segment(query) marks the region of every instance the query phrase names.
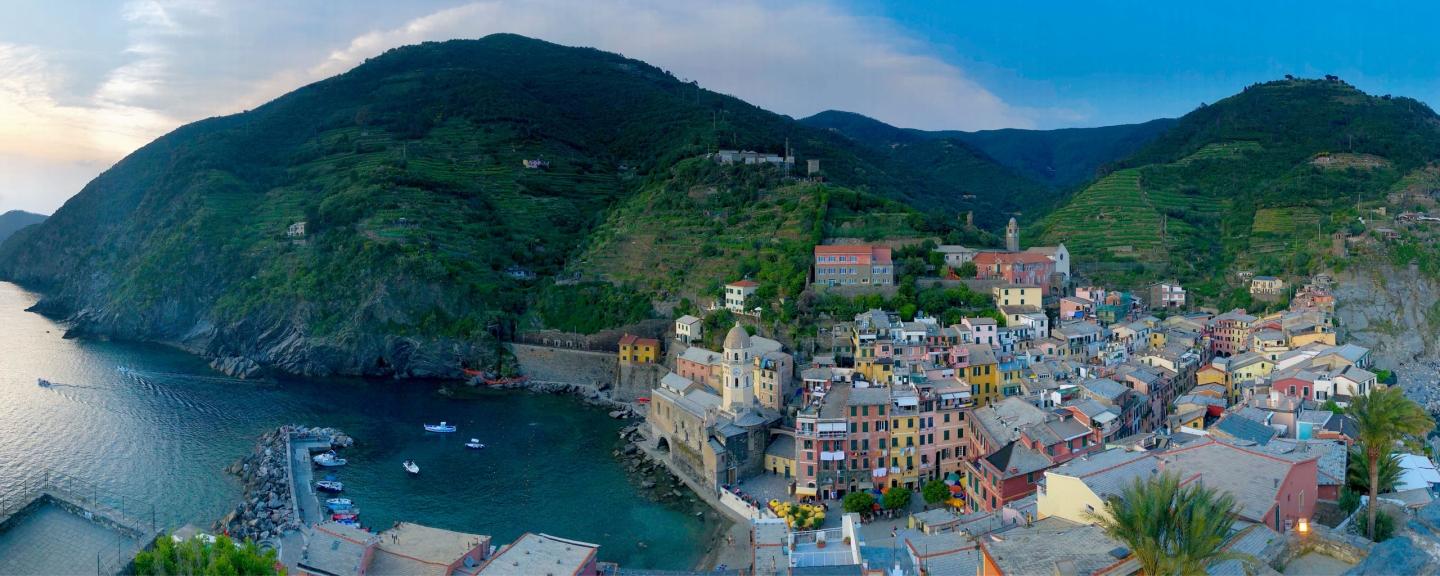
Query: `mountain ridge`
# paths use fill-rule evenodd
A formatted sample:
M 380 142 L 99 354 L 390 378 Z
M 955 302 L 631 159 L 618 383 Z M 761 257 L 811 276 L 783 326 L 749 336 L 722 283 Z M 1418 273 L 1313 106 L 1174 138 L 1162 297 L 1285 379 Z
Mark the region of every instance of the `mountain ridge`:
M 42 222 L 48 217 L 44 215 L 29 212 L 21 210 L 10 210 L 0 215 L 0 243 L 2 243 L 11 236 L 25 227 Z

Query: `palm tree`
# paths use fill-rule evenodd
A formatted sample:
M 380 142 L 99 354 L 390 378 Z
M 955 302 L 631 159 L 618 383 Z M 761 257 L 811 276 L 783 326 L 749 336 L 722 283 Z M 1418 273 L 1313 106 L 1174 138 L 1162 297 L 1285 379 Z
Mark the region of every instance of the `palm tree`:
M 1085 517 L 1105 530 L 1111 538 L 1125 544 L 1136 558 L 1142 573 L 1152 576 L 1204 573 L 1206 566 L 1214 562 L 1233 559 L 1253 563 L 1252 556 L 1225 551 L 1235 537 L 1230 531 L 1239 514 L 1233 495 L 1195 483 L 1182 485 L 1178 475 L 1168 471 L 1145 479 L 1138 478 L 1119 495 L 1109 495 L 1102 512 L 1086 512 Z
M 1349 489 L 1357 493 L 1368 493 L 1370 482 L 1369 462 L 1360 451 L 1351 450 L 1349 456 L 1349 463 L 1347 469 L 1346 484 Z M 1399 481 L 1401 470 L 1398 459 L 1392 454 L 1379 460 L 1379 488 L 1378 493 L 1386 493 L 1392 491 Z
M 1367 461 L 1370 477 L 1367 534 L 1374 535 L 1378 508 L 1373 504 L 1377 501 L 1380 485 L 1380 458 L 1389 456 L 1397 442 L 1411 440 L 1435 428 L 1435 422 L 1415 402 L 1403 396 L 1402 390 L 1397 387 L 1374 387 L 1368 394 L 1354 397 L 1346 412 L 1354 421 L 1357 432 L 1357 441 Z

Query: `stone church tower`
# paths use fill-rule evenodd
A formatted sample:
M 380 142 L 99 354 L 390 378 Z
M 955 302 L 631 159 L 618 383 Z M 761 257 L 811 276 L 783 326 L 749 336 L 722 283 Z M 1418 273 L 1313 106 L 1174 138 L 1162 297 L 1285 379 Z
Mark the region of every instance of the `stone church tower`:
M 723 345 L 723 375 L 722 408 L 733 415 L 750 407 L 754 403 L 753 376 L 752 360 L 749 356 L 750 342 L 748 332 L 738 322 L 728 333 Z
M 1005 238 L 1006 250 L 1010 252 L 1019 252 L 1019 233 L 1017 221 L 1012 217 L 1007 225 L 1005 233 Z

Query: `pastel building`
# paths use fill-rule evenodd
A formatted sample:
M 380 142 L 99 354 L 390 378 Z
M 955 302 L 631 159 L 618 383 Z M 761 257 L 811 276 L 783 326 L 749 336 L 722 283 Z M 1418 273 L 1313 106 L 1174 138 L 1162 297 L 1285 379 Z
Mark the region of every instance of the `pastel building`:
M 849 285 L 886 286 L 894 284 L 894 268 L 891 258 L 891 249 L 887 247 L 860 245 L 821 245 L 814 248 L 814 257 L 815 283 L 825 285 Z

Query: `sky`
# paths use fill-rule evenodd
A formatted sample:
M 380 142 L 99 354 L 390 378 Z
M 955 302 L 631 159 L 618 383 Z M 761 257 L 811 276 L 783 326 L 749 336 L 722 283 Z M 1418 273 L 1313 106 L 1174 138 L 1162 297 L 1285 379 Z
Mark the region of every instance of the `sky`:
M 997 2 L 837 0 L 752 1 L 646 0 L 438 0 L 329 2 L 182 0 L 118 0 L 111 2 L 7 2 L 0 24 L 0 212 L 16 208 L 50 214 L 95 176 L 140 146 L 187 122 L 250 109 L 301 86 L 343 72 L 389 48 L 413 43 L 512 32 L 568 45 L 594 47 L 650 62 L 700 85 L 797 118 L 830 109 L 858 112 L 898 126 L 931 129 L 1055 128 L 1111 125 L 1178 116 L 1258 82 L 1293 74 L 1307 78 L 1333 74 L 1370 93 L 1411 96 L 1428 103 L 1440 102 L 1440 45 L 1429 25 L 1440 20 L 1440 3 L 1274 2 Z

